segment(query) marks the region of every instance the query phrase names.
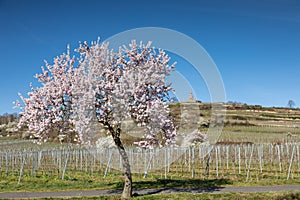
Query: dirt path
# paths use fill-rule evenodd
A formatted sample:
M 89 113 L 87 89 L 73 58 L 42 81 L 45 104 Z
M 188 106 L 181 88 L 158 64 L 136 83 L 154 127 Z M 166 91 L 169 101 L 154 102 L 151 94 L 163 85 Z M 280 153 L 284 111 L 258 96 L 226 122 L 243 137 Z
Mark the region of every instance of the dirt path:
M 178 193 L 182 192 L 197 193 L 202 193 L 206 192 L 213 193 L 218 193 L 241 192 L 265 192 L 288 191 L 300 191 L 300 185 L 285 185 L 283 186 L 254 186 L 232 187 L 225 187 L 203 188 L 195 188 L 187 189 L 183 188 L 163 189 L 149 189 L 137 190 L 133 192 L 139 195 L 147 195 L 163 193 Z M 95 196 L 110 195 L 114 195 L 121 194 L 121 190 L 83 190 L 81 191 L 71 191 L 49 192 L 8 192 L 0 193 L 0 199 L 7 199 L 40 198 L 45 198 L 72 197 Z

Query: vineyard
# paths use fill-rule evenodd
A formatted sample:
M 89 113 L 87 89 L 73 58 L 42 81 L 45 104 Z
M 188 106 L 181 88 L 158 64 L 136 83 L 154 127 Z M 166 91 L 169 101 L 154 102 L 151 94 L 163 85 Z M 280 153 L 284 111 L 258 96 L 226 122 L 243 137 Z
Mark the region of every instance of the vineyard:
M 237 179 L 243 182 L 259 181 L 263 179 L 271 181 L 275 179 L 279 180 L 300 179 L 300 143 L 275 144 L 240 144 L 206 145 L 194 146 L 186 148 L 167 148 L 148 150 L 141 150 L 134 148 L 127 149 L 133 172 L 137 175 L 145 178 L 149 175 L 154 175 L 163 178 L 177 177 L 186 178 L 216 178 Z M 52 148 L 50 146 L 42 149 L 37 146 L 31 145 L 31 148 L 21 149 L 23 148 L 1 148 L 0 155 L 0 172 L 1 180 L 10 177 L 15 177 L 15 182 L 21 183 L 24 177 L 37 177 L 46 176 L 63 180 L 67 177 L 72 178 L 78 173 L 84 173 L 93 176 L 104 178 L 113 174 L 122 175 L 123 172 L 121 159 L 116 149 L 94 149 L 75 148 L 63 146 Z M 13 144 L 1 144 L 8 147 Z
M 188 180 L 192 179 L 201 180 L 227 180 L 242 184 L 272 184 L 299 183 L 300 177 L 300 109 L 266 108 L 243 105 L 239 107 L 227 105 L 226 117 L 222 133 L 219 138 L 217 143 L 213 145 L 203 144 L 186 147 L 157 148 L 150 150 L 145 150 L 132 147 L 132 143 L 135 138 L 125 134 L 122 139 L 126 146 L 134 178 L 140 180 L 149 180 L 154 178 L 165 179 Z M 1 129 L 0 148 L 0 188 L 4 189 L 10 184 L 14 189 L 23 184 L 26 189 L 31 182 L 45 180 L 44 184 L 52 183 L 56 184 L 58 180 L 66 187 L 72 183 L 81 180 L 90 180 L 89 185 L 94 181 L 94 187 L 104 182 L 109 185 L 111 181 L 117 182 L 123 174 L 122 162 L 119 154 L 115 148 L 85 148 L 71 144 L 60 144 L 56 142 L 51 142 L 40 145 L 33 144 L 28 138 L 20 138 L 25 133 L 12 131 L 15 130 L 7 125 Z M 199 128 L 201 132 L 206 133 L 211 115 L 209 105 L 199 103 L 200 113 L 201 122 Z M 177 104 L 171 105 L 172 114 L 179 124 L 182 110 Z

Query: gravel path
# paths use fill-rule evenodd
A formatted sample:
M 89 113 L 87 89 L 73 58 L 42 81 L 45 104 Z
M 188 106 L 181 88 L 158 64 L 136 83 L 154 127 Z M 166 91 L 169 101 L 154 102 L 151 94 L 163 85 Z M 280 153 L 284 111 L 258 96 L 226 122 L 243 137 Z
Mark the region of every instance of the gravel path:
M 197 193 L 202 193 L 206 192 L 213 193 L 218 193 L 241 192 L 266 192 L 289 191 L 300 191 L 300 185 L 286 185 L 282 186 L 253 186 L 231 187 L 225 187 L 203 188 L 195 188 L 187 189 L 183 188 L 163 189 L 145 189 L 137 190 L 133 191 L 139 195 L 147 195 L 163 193 L 178 193 L 182 192 Z M 49 192 L 6 192 L 0 193 L 0 199 L 14 199 L 41 198 L 45 198 L 72 197 L 95 196 L 110 195 L 114 195 L 121 194 L 121 190 L 83 190 L 81 191 L 71 191 Z

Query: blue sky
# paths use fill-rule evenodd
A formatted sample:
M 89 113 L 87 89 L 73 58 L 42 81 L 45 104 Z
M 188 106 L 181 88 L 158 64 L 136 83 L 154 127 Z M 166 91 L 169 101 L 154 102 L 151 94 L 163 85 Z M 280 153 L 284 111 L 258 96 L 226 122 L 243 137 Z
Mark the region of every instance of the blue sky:
M 300 2 L 296 0 L 263 0 L 259 1 L 239 0 L 218 0 L 204 1 L 200 0 L 170 1 L 153 0 L 149 1 L 132 0 L 122 1 L 97 1 L 87 0 L 83 1 L 47 0 L 42 1 L 38 0 L 0 0 L 0 70 L 0 114 L 14 112 L 12 102 L 18 99 L 18 92 L 25 94 L 29 91 L 29 83 L 34 81 L 33 75 L 39 72 L 44 60 L 51 62 L 53 58 L 66 50 L 66 45 L 70 44 L 72 48 L 76 48 L 79 41 L 93 41 L 100 35 L 104 40 L 115 34 L 131 29 L 141 27 L 162 27 L 172 29 L 184 33 L 195 40 L 204 47 L 216 64 L 222 76 L 226 92 L 227 100 L 267 106 L 286 106 L 289 99 L 296 101 L 296 106 L 300 106 L 300 94 L 298 88 L 300 84 Z M 203 97 L 201 92 L 197 93 L 197 98 L 204 101 L 209 101 L 209 95 L 203 88 Z M 186 63 L 179 59 L 178 68 L 182 68 Z

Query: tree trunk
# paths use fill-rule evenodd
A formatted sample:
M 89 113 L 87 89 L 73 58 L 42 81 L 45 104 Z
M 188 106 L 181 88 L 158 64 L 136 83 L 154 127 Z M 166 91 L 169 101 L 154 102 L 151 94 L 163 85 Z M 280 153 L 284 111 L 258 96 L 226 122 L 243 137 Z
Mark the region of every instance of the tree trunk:
M 128 156 L 123 145 L 121 141 L 120 136 L 121 129 L 119 128 L 115 131 L 111 129 L 110 130 L 111 133 L 115 143 L 121 156 L 123 162 L 123 166 L 125 170 L 124 174 L 125 176 L 125 181 L 123 191 L 121 198 L 122 199 L 130 199 L 132 196 L 132 181 L 131 170 L 129 161 Z

